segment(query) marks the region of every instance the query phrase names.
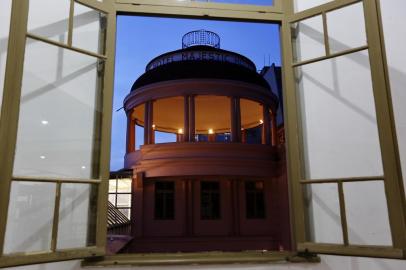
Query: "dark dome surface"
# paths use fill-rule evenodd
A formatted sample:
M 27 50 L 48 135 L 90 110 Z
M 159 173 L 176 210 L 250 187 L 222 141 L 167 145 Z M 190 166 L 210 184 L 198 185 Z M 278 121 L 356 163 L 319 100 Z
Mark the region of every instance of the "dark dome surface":
M 136 80 L 131 89 L 133 91 L 143 86 L 154 83 L 173 80 L 199 78 L 235 80 L 259 85 L 270 90 L 269 84 L 261 75 L 257 73 L 255 64 L 250 60 L 244 56 L 233 52 L 206 46 L 193 46 L 188 48 L 166 53 L 155 58 L 148 63 L 147 67 L 147 71 Z M 207 58 L 201 59 L 168 61 L 162 64 L 162 59 L 175 56 L 180 57 L 183 53 L 184 55 L 202 52 L 211 52 L 216 55 L 226 55 L 238 60 L 230 61 L 212 60 Z M 159 64 L 155 66 L 152 65 L 158 62 Z M 188 59 L 187 57 L 182 59 Z

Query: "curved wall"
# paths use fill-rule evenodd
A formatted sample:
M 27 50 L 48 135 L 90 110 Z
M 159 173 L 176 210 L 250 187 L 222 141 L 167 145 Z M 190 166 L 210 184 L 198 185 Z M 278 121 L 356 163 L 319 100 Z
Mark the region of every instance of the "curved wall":
M 181 79 L 155 83 L 139 88 L 135 91 L 131 92 L 124 100 L 124 107 L 126 111 L 130 110 L 147 101 L 177 96 L 194 95 L 209 95 L 230 96 L 235 96 L 249 99 L 270 105 L 272 110 L 276 110 L 278 105 L 277 97 L 269 90 L 263 87 L 253 84 L 236 81 L 213 79 Z
M 278 152 L 278 148 L 265 145 L 257 145 L 234 143 L 208 143 L 201 142 L 197 143 L 171 143 L 155 145 L 145 145 L 141 147 L 141 150 L 130 153 L 125 156 L 125 168 L 134 168 L 136 172 L 144 172 L 146 177 L 183 176 L 202 176 L 206 175 L 241 176 L 262 177 L 277 176 L 282 173 Z

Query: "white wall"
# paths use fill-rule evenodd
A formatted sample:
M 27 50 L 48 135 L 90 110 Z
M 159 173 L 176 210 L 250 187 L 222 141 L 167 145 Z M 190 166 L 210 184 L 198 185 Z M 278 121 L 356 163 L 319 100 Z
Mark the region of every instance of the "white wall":
M 295 0 L 294 1 L 295 12 L 298 12 L 311 8 L 333 1 L 333 0 Z
M 406 166 L 406 110 L 404 104 L 406 104 L 406 95 L 405 91 L 406 79 L 406 55 L 403 50 L 406 48 L 406 30 L 402 28 L 406 23 L 406 4 L 404 0 L 397 0 L 387 1 L 381 0 L 382 4 L 383 18 L 390 74 L 397 128 L 402 158 L 403 171 L 405 172 Z M 288 269 L 297 270 L 302 269 L 331 270 L 357 270 L 361 269 L 376 270 L 380 269 L 391 270 L 406 269 L 406 261 L 381 259 L 332 256 L 321 256 L 322 262 L 318 264 L 280 264 L 250 265 L 208 266 L 184 266 L 166 267 L 163 269 L 239 269 L 258 270 L 273 269 L 277 270 Z M 71 261 L 69 262 L 53 263 L 11 268 L 6 269 L 21 270 L 49 270 L 53 269 L 64 270 L 81 270 L 80 261 Z M 319 204 L 318 208 L 319 213 L 324 213 L 326 217 L 320 220 L 334 224 L 338 222 L 337 217 L 331 204 Z M 370 207 L 358 214 L 359 219 L 354 221 L 356 227 L 362 225 L 361 229 L 368 227 L 362 223 L 364 222 L 372 223 L 368 219 L 371 215 L 371 209 L 373 217 L 374 210 Z M 381 189 L 372 187 L 366 197 L 360 192 L 355 192 L 356 199 L 350 204 L 358 207 L 357 202 L 362 202 L 362 199 L 375 198 Z M 355 113 L 362 114 L 363 112 L 359 107 L 364 108 L 370 104 L 350 104 L 347 109 Z M 378 219 L 377 226 L 372 233 L 385 227 L 385 223 Z M 318 81 L 313 81 L 313 89 L 321 90 L 323 84 L 314 84 Z M 360 58 L 346 59 L 349 61 L 366 61 L 362 54 Z M 106 269 L 118 270 L 123 269 L 129 269 L 126 267 L 107 267 Z M 325 72 L 334 73 L 334 62 Z M 363 113 L 366 122 L 373 120 L 373 117 L 368 119 L 368 114 Z M 334 85 L 334 80 L 329 81 L 328 79 L 322 83 Z M 364 238 L 356 239 L 358 240 L 368 240 L 372 236 L 369 234 Z M 312 33 L 313 37 L 318 37 L 317 29 L 312 29 L 317 31 Z M 145 267 L 141 269 L 162 269 L 163 267 L 157 268 Z M 326 80 L 324 76 L 321 76 L 320 80 Z M 341 105 L 335 99 L 335 105 Z M 351 17 L 347 17 L 346 19 L 351 22 Z M 354 71 L 362 72 L 359 68 Z M 307 0 L 301 0 L 305 2 L 311 2 Z M 325 231 L 326 235 L 331 232 Z M 326 77 L 331 78 L 327 73 Z M 337 192 L 333 190 L 327 192 Z M 360 230 L 354 229 L 355 232 Z M 306 83 L 310 83 L 309 79 Z
M 295 263 L 261 264 L 256 265 L 250 264 L 219 265 L 193 266 L 179 266 L 157 267 L 136 267 L 132 266 L 124 267 L 114 267 L 90 268 L 91 269 L 118 270 L 138 269 L 147 270 L 159 270 L 163 269 L 168 270 L 188 270 L 192 269 L 197 270 L 274 270 L 304 270 L 308 269 L 317 270 L 398 270 L 405 269 L 406 264 L 404 261 L 396 260 L 362 258 L 349 257 L 329 256 L 322 256 L 322 260 L 321 263 L 312 264 L 302 263 Z M 39 265 L 26 266 L 11 268 L 4 268 L 8 270 L 76 270 L 85 269 L 80 267 L 80 261 L 67 261 L 69 262 L 43 264 Z

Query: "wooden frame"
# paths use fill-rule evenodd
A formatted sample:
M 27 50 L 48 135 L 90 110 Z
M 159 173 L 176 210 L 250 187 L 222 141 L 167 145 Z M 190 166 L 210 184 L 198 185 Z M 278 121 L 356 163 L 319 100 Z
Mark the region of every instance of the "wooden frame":
M 115 2 L 115 8 L 117 13 L 147 14 L 151 16 L 162 16 L 199 17 L 209 19 L 214 18 L 236 20 L 256 20 L 273 21 L 277 23 L 281 22 L 283 18 L 283 11 L 282 7 L 284 0 L 274 0 L 274 5 L 266 7 L 261 6 L 243 5 L 232 4 L 210 3 L 184 1 L 164 0 L 157 0 L 153 1 L 143 0 L 110 0 Z
M 6 66 L 6 78 L 2 112 L 0 120 L 0 149 L 3 154 L 0 166 L 1 173 L 0 190 L 0 209 L 4 218 L 0 218 L 0 267 L 83 258 L 97 256 L 105 254 L 107 211 L 107 200 L 109 172 L 111 114 L 113 87 L 115 43 L 111 41 L 106 47 L 103 43 L 99 44 L 106 49 L 103 55 L 72 46 L 74 4 L 75 0 L 70 0 L 70 6 L 68 30 L 68 43 L 64 44 L 27 32 L 29 1 L 13 0 L 9 42 L 9 54 Z M 85 179 L 21 177 L 13 175 L 14 154 L 16 143 L 24 62 L 25 46 L 28 38 L 54 46 L 99 59 L 99 63 L 103 62 L 105 75 L 98 82 L 99 87 L 103 87 L 103 94 L 100 98 L 103 105 L 102 119 L 100 113 L 96 114 L 94 121 L 100 123 L 95 125 L 95 133 L 100 142 L 101 151 L 95 150 L 94 155 L 98 160 L 93 161 L 96 167 L 92 173 L 96 177 L 92 179 Z M 4 254 L 3 250 L 6 230 L 7 214 L 11 184 L 14 181 L 56 183 L 55 201 L 50 250 L 41 252 Z M 95 243 L 90 246 L 79 248 L 57 250 L 57 239 L 59 216 L 59 209 L 61 194 L 61 185 L 68 184 L 90 184 L 97 187 L 97 204 L 90 207 L 90 211 L 97 211 L 95 230 L 91 235 L 95 235 Z M 116 15 L 111 1 L 100 2 L 88 0 L 79 0 L 75 2 L 104 13 L 108 20 L 108 25 L 105 33 L 100 34 L 100 40 L 111 40 L 115 38 L 115 25 Z
M 177 7 L 199 9 L 204 9 L 234 11 L 254 12 L 269 13 L 282 13 L 282 0 L 274 0 L 274 5 L 262 6 L 243 4 L 222 3 L 210 2 L 212 1 L 204 2 L 200 2 L 192 0 L 188 1 L 164 0 L 156 0 L 152 2 L 147 0 L 116 0 L 116 3 L 120 4 L 143 5 L 153 6 L 160 7 Z
M 3 255 L 6 218 L 0 218 L 0 267 L 83 258 L 103 255 L 106 242 L 107 199 L 109 174 L 111 113 L 113 88 L 115 44 L 116 15 L 120 13 L 130 13 L 136 15 L 193 17 L 228 20 L 243 20 L 281 23 L 284 87 L 285 91 L 284 102 L 287 136 L 289 184 L 290 188 L 293 240 L 297 245 L 297 251 L 308 253 L 320 253 L 359 256 L 405 258 L 406 248 L 406 205 L 396 138 L 389 83 L 380 18 L 379 0 L 364 0 L 365 17 L 367 26 L 368 45 L 335 54 L 330 53 L 327 34 L 326 12 L 347 6 L 363 0 L 338 0 L 297 13 L 293 12 L 293 0 L 286 1 L 276 0 L 274 6 L 265 7 L 212 3 L 201 3 L 193 2 L 185 3 L 168 0 L 158 0 L 153 2 L 148 0 L 107 0 L 100 2 L 93 0 L 74 0 L 77 2 L 107 14 L 108 20 L 106 50 L 105 54 L 96 54 L 72 46 L 72 34 L 73 20 L 69 19 L 68 44 L 61 44 L 27 32 L 28 1 L 13 0 L 5 83 L 2 111 L 0 121 L 0 151 L 3 155 L 0 167 L 0 212 L 7 217 L 11 181 L 57 182 L 57 190 L 64 183 L 85 183 L 98 185 L 96 246 L 77 249 L 57 251 L 55 239 L 57 231 L 54 219 L 52 251 L 42 253 L 28 254 Z M 342 183 L 348 181 L 384 181 L 388 203 L 390 220 L 394 242 L 393 247 L 353 246 L 344 241 L 346 245 L 319 244 L 308 242 L 306 236 L 306 215 L 303 205 L 302 185 L 309 184 L 317 180 L 303 179 L 303 148 L 300 140 L 301 136 L 296 89 L 294 82 L 294 68 L 300 66 L 367 49 L 369 50 L 383 162 L 385 175 L 358 179 L 324 179 L 317 182 L 337 183 L 340 191 L 340 205 L 343 206 Z M 101 120 L 101 148 L 98 173 L 99 179 L 82 179 L 41 179 L 18 177 L 13 177 L 12 173 L 17 130 L 24 60 L 25 42 L 27 37 L 56 46 L 98 58 L 105 63 L 105 75 L 101 83 L 104 87 L 102 104 L 103 110 Z M 177 255 L 158 254 L 149 256 L 141 255 L 109 256 L 98 262 L 90 261 L 85 264 L 108 265 L 114 264 L 159 265 L 201 263 L 265 262 L 284 259 L 288 256 L 294 256 L 294 252 L 279 252 L 263 254 L 243 253 L 214 253 L 208 256 L 199 254 Z M 293 62 L 291 34 L 291 23 L 311 17 L 322 14 L 326 43 L 326 56 L 297 63 Z M 346 223 L 345 216 L 341 221 L 344 228 Z M 57 206 L 60 197 L 56 196 L 55 201 Z M 341 212 L 345 214 L 345 207 L 341 207 Z M 70 17 L 74 13 L 71 8 Z
M 193 253 L 177 253 L 155 254 L 127 254 L 108 256 L 101 259 L 87 260 L 82 263 L 83 266 L 109 266 L 116 265 L 147 266 L 160 266 L 181 265 L 204 264 L 204 265 L 215 264 L 250 263 L 260 264 L 283 261 L 294 256 L 295 252 L 280 252 L 276 253 L 272 252 L 252 251 L 245 252 L 215 252 Z M 312 262 L 319 262 L 317 259 Z M 306 260 L 302 260 L 303 263 Z
M 288 159 L 291 190 L 291 200 L 294 218 L 293 223 L 298 252 L 306 252 L 360 256 L 400 258 L 405 259 L 406 244 L 405 199 L 394 125 L 394 121 L 387 74 L 385 75 L 383 43 L 378 9 L 379 1 L 375 0 L 336 0 L 295 14 L 292 1 L 287 1 L 286 10 L 286 19 L 283 24 L 283 50 L 285 78 L 285 107 L 287 123 Z M 364 50 L 368 50 L 372 78 L 373 92 L 375 103 L 384 174 L 383 176 L 361 177 L 350 177 L 346 179 L 310 179 L 304 180 L 304 152 L 301 123 L 300 122 L 299 101 L 295 83 L 295 68 L 321 61 Z M 349 181 L 353 182 L 368 181 L 383 181 L 388 206 L 393 245 L 392 247 L 367 245 L 361 246 L 348 244 L 348 234 L 343 183 Z M 306 230 L 307 214 L 304 208 L 304 196 L 302 188 L 309 184 L 322 184 L 324 183 L 337 183 L 343 235 L 343 244 L 320 244 L 309 241 L 309 236 Z M 326 13 L 335 10 L 346 7 L 356 3 L 363 3 L 366 29 L 367 45 L 335 53 L 331 53 L 328 38 L 328 33 L 326 17 Z M 322 15 L 324 33 L 325 49 L 325 56 L 320 57 L 300 62 L 294 62 L 291 36 L 292 24 L 305 19 Z

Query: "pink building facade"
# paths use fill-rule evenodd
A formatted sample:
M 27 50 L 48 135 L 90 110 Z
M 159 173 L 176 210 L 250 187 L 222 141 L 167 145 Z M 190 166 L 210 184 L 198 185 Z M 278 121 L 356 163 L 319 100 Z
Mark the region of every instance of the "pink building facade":
M 265 79 L 257 73 L 255 65 L 247 58 L 233 52 L 223 50 L 213 41 L 214 33 L 201 30 L 185 34 L 183 49 L 158 56 L 147 65 L 146 72 L 135 82 L 131 92 L 123 102 L 128 117 L 127 136 L 127 153 L 125 157 L 125 168 L 133 171 L 131 226 L 133 239 L 126 251 L 132 252 L 146 252 L 270 250 L 290 250 L 290 227 L 285 154 L 284 145 L 280 143 L 276 121 L 279 100 Z M 203 44 L 191 44 L 195 32 L 213 42 Z M 134 140 L 141 129 L 144 141 L 138 143 Z M 157 136 L 169 138 L 166 143 L 157 143 Z

